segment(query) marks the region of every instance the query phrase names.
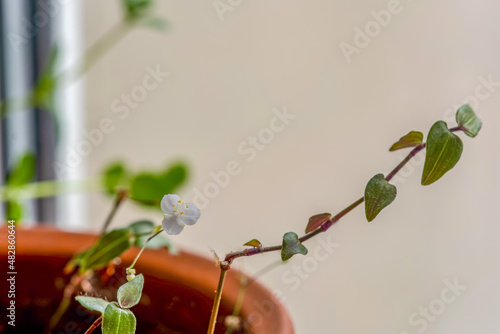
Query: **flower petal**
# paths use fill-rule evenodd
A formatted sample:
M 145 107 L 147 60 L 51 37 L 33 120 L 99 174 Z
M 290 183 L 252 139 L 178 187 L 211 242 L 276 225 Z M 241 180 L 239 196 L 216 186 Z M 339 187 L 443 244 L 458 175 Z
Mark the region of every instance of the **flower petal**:
M 181 233 L 184 228 L 184 225 L 179 221 L 178 216 L 170 215 L 166 214 L 162 222 L 162 225 L 165 232 L 170 235 L 177 235 Z
M 181 198 L 177 195 L 173 194 L 168 194 L 163 197 L 161 201 L 161 209 L 164 213 L 168 214 L 173 212 L 174 207 L 173 205 L 177 204 L 180 199 Z
M 191 203 L 187 203 L 188 208 L 186 208 L 183 214 L 178 216 L 179 220 L 186 225 L 193 225 L 197 222 L 201 215 L 201 211 L 197 208 L 195 204 Z

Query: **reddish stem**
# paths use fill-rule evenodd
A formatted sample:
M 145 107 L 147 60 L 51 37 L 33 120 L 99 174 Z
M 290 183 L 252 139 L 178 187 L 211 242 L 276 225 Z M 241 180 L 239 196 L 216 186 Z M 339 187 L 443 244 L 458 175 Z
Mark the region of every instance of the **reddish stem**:
M 94 330 L 97 329 L 102 322 L 103 319 L 102 314 L 89 328 L 84 334 L 89 334 L 93 333 Z

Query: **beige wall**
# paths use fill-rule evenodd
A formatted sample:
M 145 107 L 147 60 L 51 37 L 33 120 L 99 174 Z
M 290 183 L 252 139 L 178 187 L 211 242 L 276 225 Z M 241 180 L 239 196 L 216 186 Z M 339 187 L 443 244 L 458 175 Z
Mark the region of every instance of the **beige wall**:
M 96 175 L 111 158 L 126 158 L 133 167 L 159 167 L 171 159 L 184 159 L 190 163 L 193 175 L 181 195 L 191 202 L 194 188 L 201 189 L 211 180 L 210 173 L 224 170 L 228 161 L 237 160 L 242 169 L 202 212 L 200 223 L 173 240 L 208 256 L 210 246 L 222 255 L 256 236 L 266 245 L 280 243 L 283 232 L 302 232 L 309 216 L 323 211 L 336 212 L 361 196 L 368 178 L 379 172 L 387 172 L 398 163 L 404 153 L 388 153 L 389 145 L 411 129 L 425 131 L 438 119 L 454 120 L 449 111 L 476 93 L 483 77 L 500 83 L 499 2 L 491 0 L 469 1 L 403 1 L 389 24 L 348 62 L 340 50 L 341 42 L 354 44 L 355 27 L 363 28 L 375 19 L 370 12 L 387 9 L 387 1 L 243 1 L 220 20 L 211 2 L 161 1 L 154 12 L 169 21 L 170 29 L 164 34 L 145 28 L 132 31 L 87 75 L 87 130 L 97 127 L 102 118 L 111 118 L 116 126 L 87 159 L 88 175 Z M 478 89 L 482 99 L 476 110 L 485 123 L 481 134 L 474 140 L 464 137 L 464 155 L 455 169 L 435 185 L 420 187 L 421 162 L 396 181 L 399 198 L 368 225 L 359 207 L 323 236 L 323 244 L 329 238 L 338 246 L 331 255 L 322 250 L 320 241 L 309 242 L 310 258 L 298 256 L 261 278 L 270 287 L 283 291 L 298 333 L 415 333 L 424 326 L 421 314 L 410 324 L 409 317 L 421 307 L 439 307 L 445 279 L 468 287 L 429 324 L 426 333 L 495 333 L 499 327 L 500 297 L 498 190 L 500 186 L 499 125 L 500 85 L 489 90 Z M 112 102 L 142 83 L 147 67 L 158 66 L 171 74 L 122 121 L 112 110 Z M 118 1 L 85 1 L 85 33 L 88 46 L 120 19 Z M 275 110 L 284 110 L 296 116 L 249 162 L 250 153 L 240 154 L 237 147 L 269 125 Z M 90 228 L 97 229 L 111 204 L 99 194 L 90 197 Z M 129 204 L 119 213 L 116 224 L 125 224 L 136 218 L 150 217 L 159 223 L 162 215 Z M 278 253 L 238 262 L 250 274 L 280 258 Z M 297 275 L 297 267 L 313 272 Z

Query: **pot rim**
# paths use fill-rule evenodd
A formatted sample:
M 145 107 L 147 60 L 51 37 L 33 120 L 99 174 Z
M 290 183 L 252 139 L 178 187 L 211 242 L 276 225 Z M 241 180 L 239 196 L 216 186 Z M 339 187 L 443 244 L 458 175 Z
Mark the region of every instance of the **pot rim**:
M 215 266 L 214 261 L 181 249 L 177 255 L 173 255 L 164 250 L 145 250 L 135 267 L 138 272 L 143 272 L 156 277 L 167 277 L 171 280 L 179 281 L 188 286 L 196 286 L 199 291 L 209 296 L 214 293 L 219 277 L 219 268 Z M 75 253 L 93 244 L 97 237 L 97 234 L 68 232 L 51 227 L 41 226 L 26 228 L 16 227 L 16 256 L 28 255 L 65 256 L 69 257 Z M 251 333 L 294 334 L 293 324 L 286 309 L 271 291 L 255 280 L 247 289 L 242 307 L 241 313 L 251 327 Z M 222 298 L 222 302 L 228 305 L 234 305 L 236 301 L 240 287 L 240 272 L 233 268 L 227 274 Z M 124 264 L 131 263 L 139 250 L 134 247 L 125 252 L 121 257 Z M 7 248 L 7 228 L 0 228 L 0 235 L 5 236 L 0 239 L 0 246 L 5 253 Z

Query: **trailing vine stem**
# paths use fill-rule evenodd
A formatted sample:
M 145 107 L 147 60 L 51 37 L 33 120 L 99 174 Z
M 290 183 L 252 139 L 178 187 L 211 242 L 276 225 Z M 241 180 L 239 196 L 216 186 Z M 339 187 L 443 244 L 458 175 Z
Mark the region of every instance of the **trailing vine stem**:
M 313 231 L 304 235 L 298 239 L 302 243 L 316 236 L 317 235 L 326 231 L 335 223 L 355 208 L 364 202 L 364 197 L 361 197 L 329 220 L 322 224 L 320 227 Z M 233 260 L 239 257 L 255 255 L 274 251 L 278 251 L 282 249 L 282 245 L 277 245 L 275 246 L 265 247 L 259 248 L 255 247 L 246 249 L 245 250 L 228 253 L 224 259 L 231 264 Z M 390 181 L 414 156 L 426 147 L 425 142 L 416 147 L 385 177 L 386 181 Z
M 276 251 L 280 251 L 282 249 L 282 245 L 275 245 L 277 246 L 263 247 L 255 247 L 244 249 L 246 250 L 231 252 L 225 255 L 224 261 L 219 262 L 221 273 L 212 311 L 212 316 L 207 334 L 213 334 L 215 330 L 215 325 L 216 319 L 213 319 L 215 313 L 215 318 L 217 314 L 225 278 L 226 272 L 229 270 L 233 260 L 239 258 L 239 257 L 250 256 Z M 302 236 L 298 239 L 301 243 L 306 241 L 321 233 L 325 232 L 335 223 L 359 205 L 364 202 L 364 197 L 361 197 L 329 220 L 325 222 L 315 230 Z M 410 152 L 385 178 L 386 181 L 390 181 L 412 158 L 426 147 L 426 143 L 422 143 L 415 147 Z M 450 132 L 463 131 L 467 130 L 462 126 L 456 126 L 458 127 L 449 128 Z

